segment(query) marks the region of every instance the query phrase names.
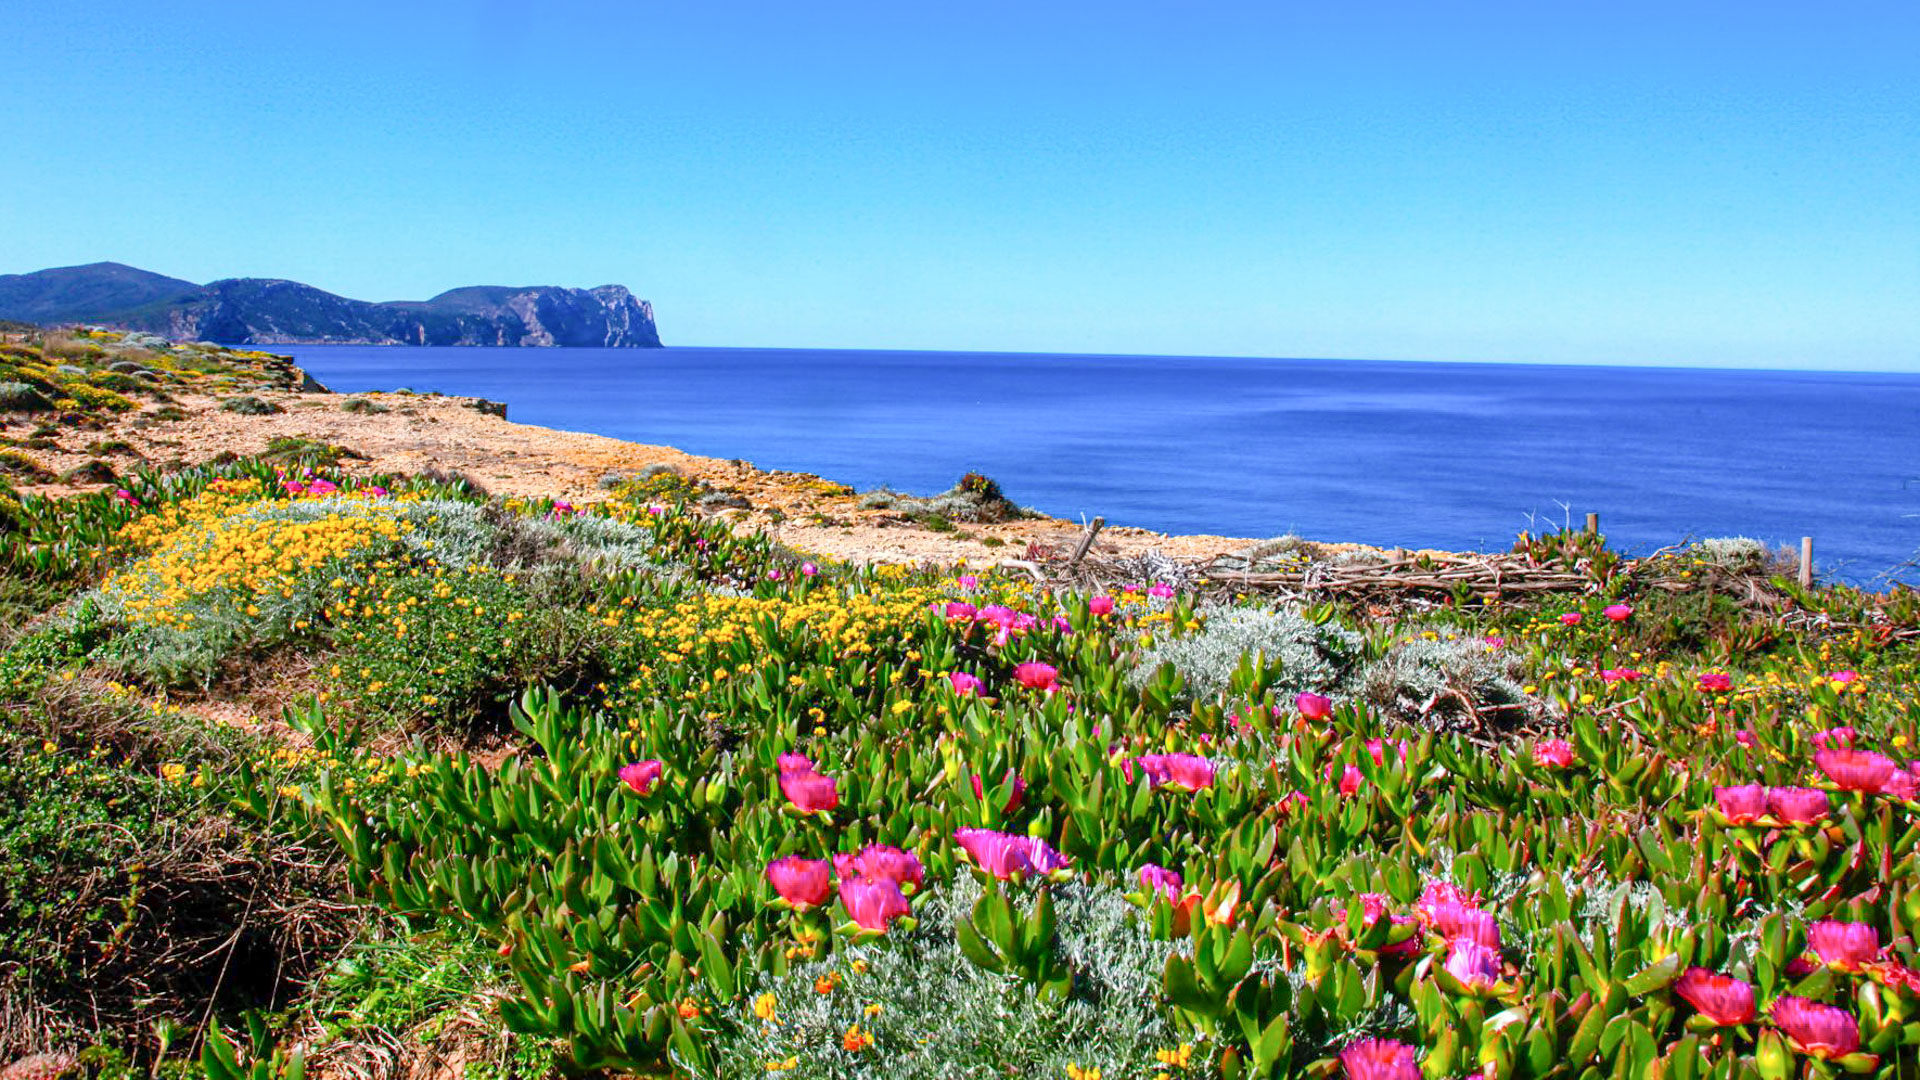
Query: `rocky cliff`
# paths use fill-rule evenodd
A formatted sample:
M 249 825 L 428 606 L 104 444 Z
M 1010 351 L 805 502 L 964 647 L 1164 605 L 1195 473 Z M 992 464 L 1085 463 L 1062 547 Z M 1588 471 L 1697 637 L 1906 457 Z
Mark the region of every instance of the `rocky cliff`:
M 161 334 L 179 340 L 206 340 L 228 345 L 345 344 L 660 347 L 651 305 L 617 284 L 591 289 L 483 286 L 455 289 L 425 301 L 375 303 L 346 298 L 297 282 L 276 279 L 228 278 L 200 286 L 109 263 L 0 278 L 0 317 L 49 324 L 80 321 Z M 129 275 L 145 275 L 138 290 L 128 288 Z M 84 295 L 85 305 L 68 302 Z

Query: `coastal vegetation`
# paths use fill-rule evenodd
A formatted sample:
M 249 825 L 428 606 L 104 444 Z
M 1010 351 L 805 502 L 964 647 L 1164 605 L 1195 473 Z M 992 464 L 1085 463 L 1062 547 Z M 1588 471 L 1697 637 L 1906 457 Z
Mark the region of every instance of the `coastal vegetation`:
M 1912 1076 L 1920 1067 L 1919 597 L 1799 584 L 1749 544 L 1709 541 L 1630 561 L 1583 532 L 1523 537 L 1507 559 L 1539 570 L 1525 588 L 1320 591 L 1156 561 L 923 567 L 838 562 L 727 524 L 709 486 L 670 469 L 610 476 L 594 504 L 488 493 L 458 474 L 373 475 L 343 445 L 290 437 L 260 455 L 166 470 L 120 455 L 111 483 L 55 498 L 0 489 L 0 1051 L 27 1058 L 7 1080 L 60 1076 L 373 1077 L 459 1072 L 479 1080 L 585 1073 L 666 1077 L 1479 1078 Z M 201 385 L 230 400 L 300 380 L 273 357 L 80 334 L 6 346 L 0 382 L 25 385 L 49 406 L 0 411 L 10 439 L 52 418 L 58 440 Z M 972 476 L 938 499 L 1012 507 L 991 480 Z M 1269 569 L 1299 548 L 1279 543 L 1245 561 Z

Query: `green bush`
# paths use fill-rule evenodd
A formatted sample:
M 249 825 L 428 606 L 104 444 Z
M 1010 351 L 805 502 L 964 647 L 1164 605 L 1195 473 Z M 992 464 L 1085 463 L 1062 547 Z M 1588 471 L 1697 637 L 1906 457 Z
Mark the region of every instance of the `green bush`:
M 240 395 L 222 400 L 220 410 L 243 415 L 270 415 L 284 412 L 283 408 L 252 395 Z
M 41 393 L 32 386 L 21 382 L 0 382 L 0 411 L 34 412 L 47 411 L 52 408 L 52 403 Z

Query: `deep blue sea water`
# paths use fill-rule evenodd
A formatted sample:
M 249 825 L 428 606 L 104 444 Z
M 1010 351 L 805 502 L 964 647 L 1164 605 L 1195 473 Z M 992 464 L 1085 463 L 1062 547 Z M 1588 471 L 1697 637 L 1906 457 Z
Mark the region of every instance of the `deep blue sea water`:
M 1865 582 L 1920 553 L 1920 375 L 1216 358 L 697 348 L 635 350 L 293 346 L 286 350 L 335 391 L 429 389 L 509 402 L 511 419 L 818 474 L 863 489 L 881 485 L 922 494 L 945 489 L 970 468 L 995 477 L 1013 500 L 1062 517 L 1095 516 L 1166 532 L 1266 536 L 1292 532 L 1311 539 L 1462 549 L 1506 548 L 1520 529 L 1551 527 L 1595 510 L 1612 542 L 1638 552 L 1696 537 L 1746 535 L 1785 545 L 1812 534 L 1821 571 Z

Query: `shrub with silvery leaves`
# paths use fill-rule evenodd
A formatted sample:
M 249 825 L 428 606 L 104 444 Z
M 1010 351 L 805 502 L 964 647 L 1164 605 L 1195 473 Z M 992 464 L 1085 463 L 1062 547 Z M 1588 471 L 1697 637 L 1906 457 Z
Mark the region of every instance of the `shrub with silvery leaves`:
M 1141 656 L 1128 676 L 1134 687 L 1146 685 L 1163 664 L 1170 664 L 1184 679 L 1189 700 L 1208 701 L 1227 691 L 1232 675 L 1244 658 L 1257 654 L 1279 669 L 1273 692 L 1289 697 L 1303 691 L 1326 692 L 1337 690 L 1362 654 L 1363 636 L 1331 624 L 1317 624 L 1291 609 L 1266 610 L 1236 609 L 1208 615 L 1201 631 L 1160 641 Z

